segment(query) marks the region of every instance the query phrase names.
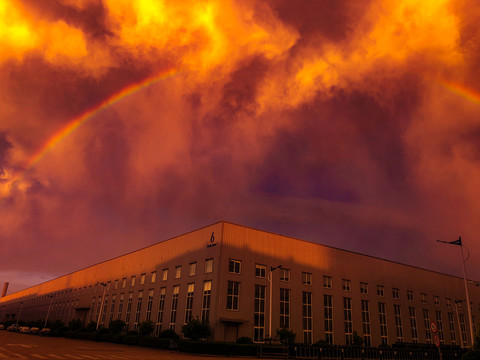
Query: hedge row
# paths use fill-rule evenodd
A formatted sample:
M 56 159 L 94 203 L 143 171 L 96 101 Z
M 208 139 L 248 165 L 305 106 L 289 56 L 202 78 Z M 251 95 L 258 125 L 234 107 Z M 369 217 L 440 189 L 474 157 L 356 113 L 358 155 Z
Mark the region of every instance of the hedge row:
M 202 354 L 223 355 L 253 356 L 257 356 L 257 345 L 251 344 L 241 344 L 221 342 L 202 341 L 176 340 L 154 337 L 145 337 L 133 335 L 121 335 L 105 334 L 82 332 L 68 332 L 64 334 L 67 338 L 71 338 L 94 341 L 109 342 L 123 344 L 149 347 L 163 349 L 177 349 L 181 352 Z

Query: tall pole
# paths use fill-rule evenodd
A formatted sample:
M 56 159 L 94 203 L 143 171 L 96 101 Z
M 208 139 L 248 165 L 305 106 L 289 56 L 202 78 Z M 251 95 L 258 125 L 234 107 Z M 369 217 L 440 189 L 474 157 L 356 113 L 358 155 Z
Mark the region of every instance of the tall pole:
M 101 285 L 104 287 L 103 292 L 100 309 L 99 314 L 97 321 L 96 328 L 98 331 L 101 316 L 102 316 L 103 307 L 104 303 L 105 294 L 107 285 L 106 283 L 101 283 L 99 282 L 96 284 Z
M 466 298 L 469 322 L 470 331 L 471 343 L 472 348 L 474 344 L 473 326 L 472 321 L 471 306 L 469 296 L 468 288 L 467 284 L 466 269 L 465 260 L 463 251 L 463 247 L 461 244 L 461 252 L 463 267 L 464 283 L 466 295 Z M 461 240 L 460 236 L 458 240 Z
M 273 271 L 282 267 L 282 265 L 281 265 L 274 267 L 270 266 L 270 271 L 267 277 L 267 279 L 269 283 L 269 329 L 268 338 L 271 339 L 272 337 L 272 309 L 273 289 Z
M 461 249 L 462 265 L 463 272 L 464 282 L 466 297 L 466 301 L 467 311 L 469 322 L 470 337 L 471 341 L 471 346 L 475 345 L 474 344 L 474 339 L 472 319 L 471 308 L 468 289 L 467 282 L 465 259 L 464 257 L 463 246 L 461 238 L 461 236 L 459 236 L 458 240 L 457 240 L 450 242 L 438 240 L 436 241 L 438 242 L 450 244 L 460 246 Z
M 49 295 L 50 299 L 51 298 L 47 311 L 45 322 L 44 324 L 44 328 L 48 327 L 47 326 L 47 323 L 49 315 L 49 314 L 53 300 L 54 296 L 53 295 Z

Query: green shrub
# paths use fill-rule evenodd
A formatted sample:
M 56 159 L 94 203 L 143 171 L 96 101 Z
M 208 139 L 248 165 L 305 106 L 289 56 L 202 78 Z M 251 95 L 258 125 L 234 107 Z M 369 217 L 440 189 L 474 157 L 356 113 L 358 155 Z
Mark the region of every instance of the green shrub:
M 236 342 L 239 344 L 253 344 L 253 340 L 249 337 L 244 336 L 239 338 L 238 338 Z
M 62 321 L 57 319 L 58 320 L 54 320 L 50 325 L 49 328 L 53 331 L 59 330 L 60 328 L 65 327 L 65 325 Z
M 81 329 L 82 327 L 82 321 L 79 319 L 76 319 L 69 321 L 68 325 L 69 329 L 73 331 L 77 331 Z
M 115 320 L 112 320 L 109 325 L 109 329 L 112 334 L 120 334 L 125 328 L 125 322 L 119 319 Z
M 96 330 L 96 323 L 94 321 L 90 321 L 92 322 L 88 323 L 85 329 L 88 332 L 95 332 Z
M 139 345 L 140 341 L 140 336 L 137 335 L 139 334 L 131 335 L 133 334 L 128 334 L 123 337 L 123 339 L 124 343 L 130 345 Z
M 102 327 L 98 329 L 97 333 L 100 335 L 109 334 L 109 329 L 104 327 Z
M 204 339 L 211 335 L 211 330 L 207 322 L 201 322 L 197 317 L 196 319 L 192 319 L 186 324 L 182 326 L 182 331 L 185 337 L 194 340 Z
M 164 338 L 177 339 L 179 338 L 178 334 L 173 330 L 169 329 L 167 329 L 161 332 L 160 333 L 158 337 L 160 338 Z
M 364 341 L 362 337 L 355 331 L 353 332 L 352 341 L 352 345 L 357 346 L 362 346 Z
M 152 332 L 154 329 L 154 323 L 151 321 L 144 321 L 139 324 L 139 332 L 141 336 L 149 336 Z
M 278 329 L 277 328 L 276 333 L 282 343 L 287 344 L 292 344 L 295 342 L 296 334 L 292 332 L 292 331 L 288 329 L 282 328 L 283 329 Z

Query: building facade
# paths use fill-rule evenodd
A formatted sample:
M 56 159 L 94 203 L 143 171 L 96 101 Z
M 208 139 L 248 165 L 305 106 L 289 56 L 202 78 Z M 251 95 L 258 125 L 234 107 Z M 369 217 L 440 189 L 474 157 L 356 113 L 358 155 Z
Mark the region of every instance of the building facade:
M 295 332 L 297 342 L 313 343 L 319 340 L 338 345 L 351 344 L 355 332 L 363 338 L 366 345 L 375 346 L 397 342 L 418 343 L 433 343 L 433 335 L 429 327 L 432 321 L 436 321 L 440 343 L 470 346 L 469 324 L 463 279 L 435 272 L 224 222 L 219 223 L 164 241 L 143 249 L 118 257 L 6 296 L 0 299 L 0 321 L 13 320 L 18 321 L 59 319 L 66 323 L 73 319 L 81 319 L 85 324 L 93 320 L 106 328 L 111 320 L 120 319 L 126 322 L 129 330 L 137 330 L 140 323 L 147 320 L 154 321 L 156 335 L 166 329 L 172 329 L 181 335 L 181 326 L 193 318 L 208 320 L 215 340 L 234 341 L 243 335 L 260 342 L 282 327 Z M 474 332 L 480 317 L 480 288 L 469 286 Z

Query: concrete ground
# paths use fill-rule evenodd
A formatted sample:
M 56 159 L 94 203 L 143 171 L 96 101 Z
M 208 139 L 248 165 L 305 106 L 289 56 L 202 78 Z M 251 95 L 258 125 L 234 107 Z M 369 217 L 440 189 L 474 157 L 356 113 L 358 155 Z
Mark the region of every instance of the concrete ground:
M 16 359 L 31 360 L 155 360 L 200 360 L 227 359 L 226 357 L 203 355 L 193 355 L 172 351 L 108 343 L 97 342 L 73 339 L 46 337 L 8 332 L 4 330 L 0 330 L 0 360 Z M 246 359 L 242 358 L 228 357 L 229 360 Z

